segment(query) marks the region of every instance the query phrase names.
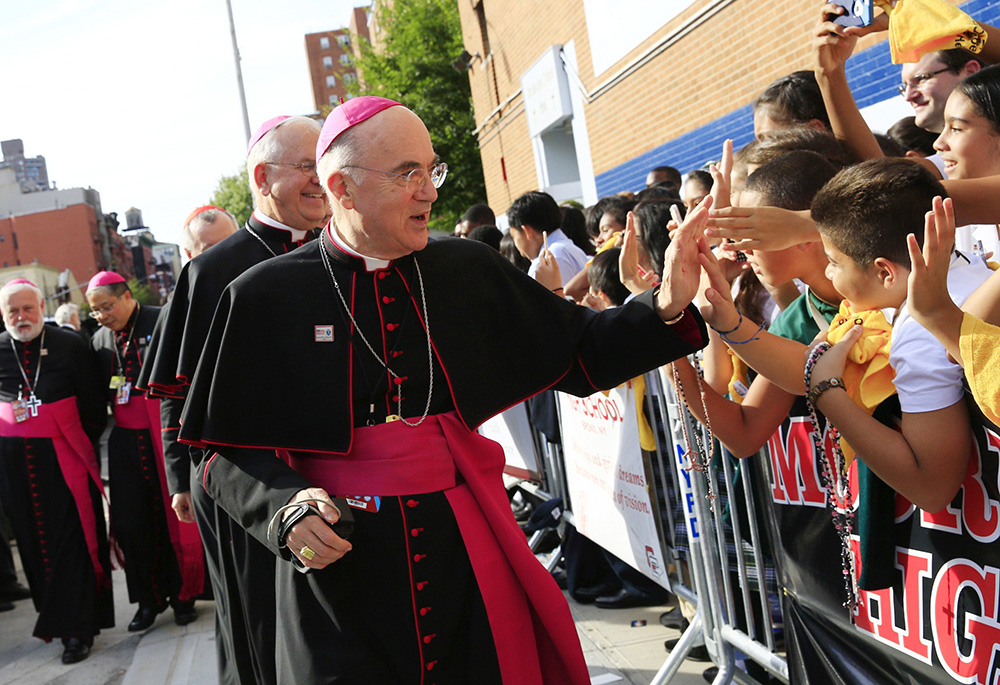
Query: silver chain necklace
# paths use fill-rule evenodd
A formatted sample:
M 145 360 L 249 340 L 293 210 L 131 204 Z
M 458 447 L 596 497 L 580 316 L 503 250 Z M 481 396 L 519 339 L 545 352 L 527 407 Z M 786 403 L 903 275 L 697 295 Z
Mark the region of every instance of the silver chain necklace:
M 421 418 L 412 424 L 402 416 L 402 380 L 388 365 L 374 349 L 360 328 L 351 311 L 342 292 L 333 270 L 325 245 L 321 238 L 319 247 L 323 263 L 341 303 L 354 328 L 372 355 L 390 375 L 397 386 L 397 414 L 400 421 L 411 427 L 416 427 L 422 424 L 428 415 L 433 393 L 434 376 L 432 343 L 427 312 L 426 298 L 422 275 L 416 256 L 412 257 L 419 283 L 424 326 L 426 333 L 429 370 L 429 385 L 426 403 Z
M 247 223 L 244 227 L 253 237 L 257 239 L 272 256 L 276 257 L 277 255 L 275 251 L 252 229 L 251 229 Z

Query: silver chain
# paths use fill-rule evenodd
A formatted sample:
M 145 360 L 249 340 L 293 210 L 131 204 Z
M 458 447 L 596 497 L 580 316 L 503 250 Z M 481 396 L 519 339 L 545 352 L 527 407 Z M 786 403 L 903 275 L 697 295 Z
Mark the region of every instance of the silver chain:
M 243 227 L 255 238 L 259 241 L 272 256 L 276 257 L 277 255 L 275 251 L 252 229 L 247 224 Z
M 413 424 L 409 422 L 402 416 L 402 382 L 398 376 L 374 349 L 362 331 L 348 306 L 335 275 L 326 248 L 321 238 L 319 247 L 323 263 L 334 286 L 336 292 L 354 328 L 372 355 L 385 369 L 397 384 L 397 413 L 403 423 L 411 427 L 416 427 L 422 424 L 428 415 L 433 393 L 434 376 L 433 363 L 433 354 L 425 292 L 421 270 L 414 254 L 413 261 L 417 274 L 420 291 L 424 325 L 426 333 L 429 370 L 429 385 L 426 403 L 421 418 Z

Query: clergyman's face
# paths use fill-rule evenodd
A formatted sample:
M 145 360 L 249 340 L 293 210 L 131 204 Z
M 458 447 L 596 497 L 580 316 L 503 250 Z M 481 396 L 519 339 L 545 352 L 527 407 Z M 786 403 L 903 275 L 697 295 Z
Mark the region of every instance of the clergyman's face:
M 314 167 L 310 173 L 305 173 L 299 168 L 286 164 L 315 164 L 315 150 L 319 134 L 315 128 L 303 122 L 291 122 L 274 130 L 273 135 L 278 136 L 279 146 L 278 152 L 266 167 L 267 189 L 259 209 L 272 218 L 297 230 L 308 230 L 323 225 L 328 211 L 328 202 Z
M 100 325 L 113 331 L 118 332 L 126 326 L 135 306 L 135 301 L 130 292 L 126 291 L 119 296 L 112 295 L 104 288 L 98 288 L 86 293 L 86 298 Z
M 361 182 L 347 181 L 353 197 L 353 208 L 362 218 L 356 248 L 364 255 L 385 259 L 395 259 L 425 248 L 429 237 L 428 226 L 433 202 L 438 198 L 438 192 L 429 178 L 430 171 L 439 161 L 424 123 L 412 112 L 402 107 L 392 107 L 375 115 L 370 121 L 373 135 L 366 143 L 361 166 L 381 171 L 356 170 Z M 422 168 L 428 173 L 424 184 L 408 184 L 405 176 L 413 170 Z
M 28 342 L 39 335 L 44 325 L 43 310 L 40 300 L 35 292 L 28 290 L 20 290 L 10 294 L 6 294 L 1 303 L 5 328 L 12 337 L 21 342 Z

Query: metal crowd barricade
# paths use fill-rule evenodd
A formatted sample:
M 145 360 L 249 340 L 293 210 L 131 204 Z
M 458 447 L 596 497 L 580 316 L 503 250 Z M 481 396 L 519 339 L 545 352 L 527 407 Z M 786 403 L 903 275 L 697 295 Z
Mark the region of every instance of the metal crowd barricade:
M 696 604 L 698 613 L 651 683 L 658 685 L 670 681 L 692 648 L 703 643 L 719 671 L 713 683 L 753 683 L 758 682 L 736 667 L 737 650 L 784 682 L 788 682 L 787 660 L 777 652 L 759 525 L 755 516 L 748 468 L 739 469 L 739 486 L 748 505 L 745 511 L 732 504 L 730 484 L 737 483 L 729 457 L 724 451 L 716 460 L 717 448 L 710 436 L 679 401 L 665 368 L 646 375 L 649 406 L 657 408 L 658 418 L 665 428 L 667 442 L 656 446 L 661 478 L 671 478 L 676 492 L 681 496 L 683 517 L 689 545 L 686 559 L 691 580 L 690 586 L 678 581 L 674 588 L 675 594 Z M 700 456 L 713 465 L 703 471 L 692 469 L 683 435 L 685 426 L 689 437 L 699 432 L 709 454 Z M 730 537 L 735 553 L 735 587 L 728 561 L 727 541 Z M 720 482 L 714 464 L 720 460 L 725 483 Z M 760 605 L 760 622 L 755 619 L 753 608 L 755 602 Z M 719 496 L 713 501 L 708 499 L 709 486 Z M 754 560 L 753 573 L 747 564 L 747 552 Z M 671 512 L 670 502 L 660 502 L 661 508 Z M 697 451 L 697 440 L 689 448 Z M 755 575 L 757 592 L 752 592 Z M 724 508 L 724 494 L 730 505 Z M 725 517 L 732 523 L 727 528 Z
M 737 658 L 749 659 L 783 682 L 788 682 L 788 664 L 779 652 L 772 615 L 772 597 L 768 587 L 761 529 L 754 511 L 754 496 L 747 467 L 735 473 L 730 459 L 678 399 L 666 369 L 646 373 L 646 399 L 650 424 L 664 429 L 657 436 L 652 471 L 659 487 L 650 492 L 660 516 L 659 534 L 661 546 L 674 568 L 669 574 L 672 593 L 696 607 L 695 616 L 651 682 L 656 685 L 670 682 L 692 649 L 703 644 L 719 671 L 714 684 L 759 682 L 737 667 Z M 553 443 L 540 431 L 532 428 L 532 440 L 541 481 L 518 481 L 514 485 L 539 502 L 561 497 L 564 505 L 559 527 L 562 534 L 564 522 L 574 522 L 561 444 Z M 699 432 L 713 466 L 703 471 L 692 469 L 683 435 L 685 426 L 689 437 Z M 552 572 L 562 557 L 558 547 L 549 555 L 546 567 Z M 747 506 L 745 510 L 733 504 L 733 496 L 740 491 Z M 541 531 L 529 538 L 529 545 L 535 551 L 543 536 Z M 718 499 L 708 500 L 709 486 Z

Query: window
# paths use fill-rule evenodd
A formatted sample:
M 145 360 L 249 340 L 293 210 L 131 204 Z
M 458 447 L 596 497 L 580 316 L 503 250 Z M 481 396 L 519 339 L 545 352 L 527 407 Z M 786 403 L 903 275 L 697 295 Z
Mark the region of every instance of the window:
M 345 34 L 337 35 L 337 41 L 340 47 L 344 48 L 350 45 L 350 40 L 349 36 Z
M 333 75 L 326 75 L 326 87 L 329 89 L 336 87 L 336 77 Z
M 328 37 L 320 37 L 320 46 L 321 50 L 326 50 L 330 49 L 330 41 Z
M 323 56 L 323 64 L 324 68 L 329 69 L 333 68 L 333 60 L 331 56 Z
M 356 83 L 357 79 L 356 75 L 353 73 L 348 73 L 343 75 L 343 79 L 345 84 L 351 84 Z
M 339 96 L 335 94 L 329 94 L 328 99 L 329 105 L 335 107 L 340 104 L 339 100 Z
M 341 54 L 339 58 L 341 66 L 348 66 L 351 64 L 351 60 L 350 55 L 346 54 Z

